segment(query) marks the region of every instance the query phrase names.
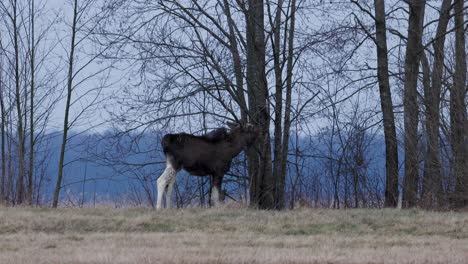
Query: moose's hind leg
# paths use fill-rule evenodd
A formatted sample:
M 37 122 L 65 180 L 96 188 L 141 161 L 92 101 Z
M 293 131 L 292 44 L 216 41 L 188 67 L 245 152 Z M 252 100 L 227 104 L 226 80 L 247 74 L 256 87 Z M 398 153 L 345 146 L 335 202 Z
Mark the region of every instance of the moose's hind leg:
M 213 175 L 212 187 L 212 191 L 211 198 L 213 203 L 215 207 L 218 207 L 222 202 L 222 196 L 221 191 L 222 191 L 221 187 L 223 178 L 224 175 Z
M 163 206 L 163 197 L 167 190 L 169 195 L 172 190 L 168 191 L 169 190 L 167 189 L 172 188 L 171 182 L 172 184 L 174 182 L 176 177 L 177 171 L 172 164 L 169 159 L 167 159 L 166 166 L 166 167 L 163 173 L 157 180 L 157 203 L 156 208 L 160 210 Z M 170 197 L 166 197 L 166 202 L 169 207 L 170 205 Z
M 169 210 L 172 206 L 172 201 L 171 197 L 175 181 L 176 181 L 176 177 L 174 176 L 170 181 L 167 186 L 166 199 L 166 208 L 169 208 Z

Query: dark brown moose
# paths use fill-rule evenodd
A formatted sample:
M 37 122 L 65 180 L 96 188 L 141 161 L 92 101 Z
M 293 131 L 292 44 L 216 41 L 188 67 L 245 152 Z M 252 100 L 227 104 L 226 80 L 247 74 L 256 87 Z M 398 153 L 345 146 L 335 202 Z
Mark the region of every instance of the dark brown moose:
M 232 159 L 240 153 L 245 148 L 252 145 L 260 131 L 252 124 L 230 124 L 230 128 L 229 132 L 226 128 L 220 128 L 201 136 L 197 136 L 185 133 L 173 134 L 166 134 L 161 141 L 163 150 L 166 157 L 166 167 L 162 175 L 158 178 L 157 183 L 158 192 L 156 209 L 163 209 L 163 198 L 166 194 L 166 207 L 171 209 L 171 194 L 176 178 L 176 174 L 182 169 L 186 170 L 189 174 L 197 176 L 213 176 L 212 199 L 216 206 L 220 201 L 221 184 L 225 173 L 229 171 Z

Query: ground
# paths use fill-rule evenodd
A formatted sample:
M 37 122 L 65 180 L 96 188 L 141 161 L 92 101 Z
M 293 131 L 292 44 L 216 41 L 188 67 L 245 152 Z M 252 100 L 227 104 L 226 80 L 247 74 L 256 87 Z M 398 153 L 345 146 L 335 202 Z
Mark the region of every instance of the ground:
M 157 211 L 149 209 L 81 209 L 75 208 L 61 209 L 0 208 L 0 263 L 468 263 L 468 212 L 428 212 L 417 210 L 367 209 L 345 210 L 307 209 L 288 211 L 258 211 L 246 209 L 190 209 Z

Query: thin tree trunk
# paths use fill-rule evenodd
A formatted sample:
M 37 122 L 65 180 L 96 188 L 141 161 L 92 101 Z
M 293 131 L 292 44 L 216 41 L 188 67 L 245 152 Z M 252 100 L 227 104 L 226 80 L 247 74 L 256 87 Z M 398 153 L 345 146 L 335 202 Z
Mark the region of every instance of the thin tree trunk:
M 417 86 L 418 80 L 420 59 L 422 51 L 422 39 L 425 5 L 425 0 L 415 0 L 409 3 L 409 13 L 408 40 L 406 49 L 405 68 L 404 101 L 404 127 L 405 163 L 405 170 L 403 200 L 403 207 L 407 208 L 415 206 L 417 202 L 418 172 L 418 153 L 417 149 L 418 141 L 418 125 L 419 121 L 417 97 Z
M 33 201 L 33 186 L 34 164 L 34 107 L 35 107 L 34 103 L 35 81 L 35 40 L 34 31 L 35 33 L 34 24 L 34 0 L 31 0 L 31 12 L 30 16 L 31 20 L 31 59 L 30 63 L 31 77 L 31 83 L 30 87 L 31 91 L 30 98 L 30 143 L 29 164 L 28 187 L 28 191 L 27 196 L 29 205 L 32 205 Z
M 24 184 L 25 170 L 24 166 L 25 158 L 25 143 L 23 131 L 23 115 L 21 107 L 20 75 L 19 68 L 19 48 L 18 39 L 17 10 L 17 1 L 15 0 L 13 3 L 13 31 L 15 59 L 15 94 L 17 115 L 18 121 L 17 126 L 18 142 L 19 170 L 18 174 L 17 191 L 17 203 L 22 205 L 24 196 Z
M 227 0 L 223 0 L 224 8 L 228 23 L 229 31 L 230 45 L 230 49 L 233 61 L 234 71 L 236 82 L 236 88 L 239 103 L 241 110 L 241 121 L 246 122 L 248 114 L 247 113 L 247 106 L 243 88 L 244 85 L 242 69 L 241 58 L 239 54 L 238 45 L 234 28 L 234 21 L 233 21 L 228 1 Z
M 432 81 L 430 86 L 424 85 L 426 113 L 426 125 L 427 147 L 426 159 L 424 166 L 424 172 L 422 194 L 422 206 L 426 208 L 431 208 L 437 205 L 436 200 L 441 180 L 440 148 L 439 141 L 440 115 L 440 101 L 442 82 L 442 75 L 444 63 L 444 53 L 445 37 L 448 23 L 450 18 L 451 0 L 443 0 L 441 9 L 439 21 L 436 33 L 435 41 L 433 45 L 434 49 L 434 61 L 431 79 Z
M 396 207 L 398 202 L 398 153 L 394 114 L 393 110 L 393 106 L 389 81 L 388 64 L 388 55 L 386 31 L 385 6 L 384 0 L 375 0 L 375 14 L 376 36 L 378 67 L 378 77 L 380 97 L 383 119 L 386 155 L 386 177 L 385 198 L 384 207 Z
M 454 84 L 451 91 L 450 100 L 451 110 L 450 108 L 451 124 L 452 149 L 453 155 L 453 173 L 455 180 L 455 192 L 451 198 L 452 207 L 460 208 L 468 206 L 468 138 L 467 133 L 468 125 L 465 99 L 467 90 L 466 86 L 467 70 L 464 25 L 464 15 L 463 17 L 464 4 L 464 0 L 455 0 L 455 63 Z
M 62 181 L 66 148 L 68 138 L 69 120 L 69 113 L 71 101 L 71 97 L 73 88 L 73 73 L 74 63 L 75 41 L 76 34 L 77 28 L 78 6 L 77 0 L 74 0 L 74 7 L 72 29 L 72 34 L 70 50 L 69 59 L 68 71 L 67 86 L 67 98 L 66 102 L 63 129 L 63 134 L 61 147 L 59 164 L 58 171 L 57 181 L 54 193 L 53 203 L 52 207 L 57 208 L 59 200 L 59 196 L 61 188 Z
M 12 116 L 11 114 L 6 117 L 9 119 L 8 125 L 9 123 L 9 127 L 7 127 L 8 132 L 7 130 L 8 148 L 8 154 L 9 152 L 8 159 L 8 180 L 6 194 L 6 199 L 9 203 L 10 204 L 14 204 L 14 196 L 13 175 L 12 155 L 13 151 L 13 138 L 12 136 L 14 132 L 13 131 L 13 127 Z M 9 99 L 10 103 L 13 100 L 11 95 L 9 95 L 10 101 Z
M 358 187 L 359 181 L 359 173 L 357 168 L 353 169 L 353 182 L 354 200 L 354 208 L 358 208 L 359 206 L 359 199 L 358 195 L 359 191 L 359 185 Z
M 282 143 L 281 164 L 281 170 L 280 174 L 282 177 L 278 179 L 279 183 L 279 195 L 281 196 L 279 200 L 284 200 L 285 185 L 285 181 L 287 172 L 287 165 L 289 146 L 290 135 L 291 121 L 291 103 L 293 83 L 294 52 L 295 21 L 296 13 L 296 0 L 291 0 L 291 9 L 289 29 L 288 36 L 288 50 L 286 70 L 286 93 L 284 114 L 283 135 Z
M 1 153 L 2 171 L 0 187 L 0 205 L 1 205 L 5 204 L 6 194 L 5 188 L 6 176 L 6 161 L 5 142 L 6 130 L 5 132 L 6 121 L 6 117 L 4 101 L 4 96 L 3 98 L 5 88 L 3 84 L 3 70 L 1 58 L 0 59 L 0 102 L 1 124 Z
M 281 172 L 282 158 L 282 123 L 283 89 L 283 80 L 281 63 L 280 58 L 281 47 L 280 42 L 280 38 L 281 14 L 283 1 L 279 0 L 274 21 L 270 21 L 273 33 L 272 35 L 273 55 L 275 79 L 275 106 L 274 129 L 274 145 L 273 176 L 276 180 L 277 184 L 275 188 L 275 205 L 278 210 L 284 208 L 284 185 L 282 185 L 283 179 L 286 176 Z M 269 14 L 270 19 L 273 14 Z
M 300 182 L 301 176 L 299 165 L 298 163 L 299 161 L 298 156 L 299 158 L 299 144 L 298 146 L 299 139 L 298 130 L 296 124 L 295 139 L 295 148 L 294 167 L 296 176 L 295 181 L 292 185 L 290 208 L 290 209 L 294 209 L 295 201 L 297 194 L 297 187 Z M 301 191 L 299 191 L 299 199 L 303 198 L 302 197 Z M 295 2 L 295 0 L 292 1 Z

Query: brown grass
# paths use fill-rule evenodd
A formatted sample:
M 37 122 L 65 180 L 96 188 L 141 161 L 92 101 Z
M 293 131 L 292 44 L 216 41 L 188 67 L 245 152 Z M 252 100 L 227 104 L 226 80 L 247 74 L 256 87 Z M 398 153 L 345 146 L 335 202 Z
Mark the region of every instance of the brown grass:
M 333 210 L 313 209 L 278 212 L 241 209 L 189 209 L 158 212 L 147 209 L 48 209 L 0 208 L 0 263 L 468 263 L 468 213 L 442 212 L 427 212 L 416 210 Z

